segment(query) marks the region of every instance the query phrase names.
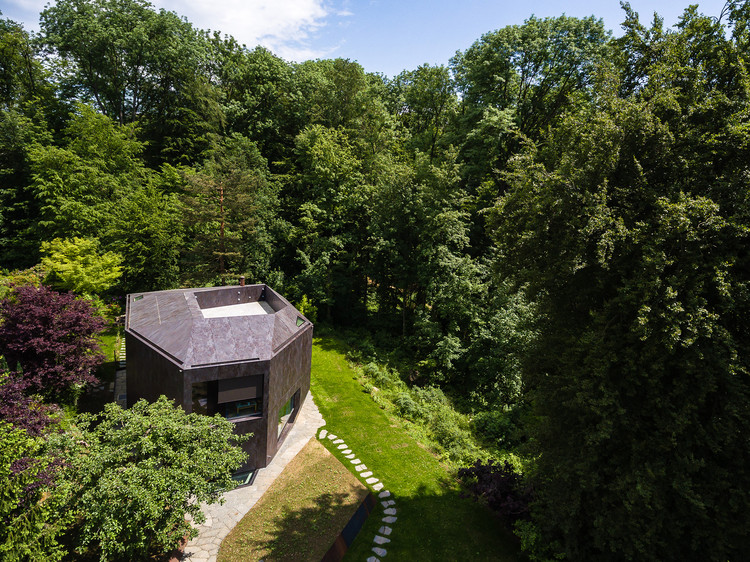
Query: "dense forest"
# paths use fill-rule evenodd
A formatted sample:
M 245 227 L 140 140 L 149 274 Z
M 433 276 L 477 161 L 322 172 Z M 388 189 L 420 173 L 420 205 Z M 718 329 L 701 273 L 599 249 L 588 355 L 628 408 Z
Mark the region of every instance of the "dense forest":
M 234 284 L 239 276 L 275 287 L 314 321 L 351 330 L 399 364 L 404 381 L 412 388 L 439 387 L 465 410 L 512 431 L 526 492 L 532 495 L 530 515 L 515 524 L 532 559 L 607 560 L 740 560 L 750 547 L 750 3 L 729 0 L 721 14 L 704 15 L 690 6 L 673 29 L 657 17 L 645 24 L 625 2 L 621 35 L 614 37 L 598 18 L 535 18 L 485 34 L 443 66 L 424 65 L 391 78 L 366 72 L 357 62 L 340 59 L 288 63 L 262 47 L 249 48 L 222 34 L 204 32 L 171 11 L 156 11 L 146 0 L 59 0 L 41 12 L 41 32 L 32 35 L 12 20 L 0 19 L 0 266 L 9 277 L 33 268 L 58 289 L 107 296 L 188 286 Z

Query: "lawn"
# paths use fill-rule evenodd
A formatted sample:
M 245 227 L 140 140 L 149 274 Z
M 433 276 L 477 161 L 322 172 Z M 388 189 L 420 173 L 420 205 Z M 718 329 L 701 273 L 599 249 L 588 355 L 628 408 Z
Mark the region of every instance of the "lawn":
M 110 323 L 104 331 L 99 336 L 99 343 L 104 359 L 103 363 L 98 367 L 95 374 L 99 382 L 85 391 L 80 397 L 77 404 L 78 411 L 84 412 L 97 413 L 101 411 L 105 404 L 114 400 L 114 396 L 109 384 L 114 383 L 120 342 L 124 336 L 122 334 L 122 328 Z M 104 387 L 100 390 L 98 386 L 103 383 Z
M 290 463 L 243 520 L 235 527 L 222 543 L 218 558 L 219 562 L 245 562 L 261 560 L 284 562 L 320 561 L 367 494 L 367 489 L 333 456 L 317 440 L 313 438 Z
M 313 342 L 312 390 L 315 400 L 327 424 L 325 429 L 344 439 L 347 444 L 394 496 L 398 520 L 390 525 L 393 531 L 387 546 L 387 560 L 433 560 L 514 561 L 522 559 L 516 542 L 510 533 L 504 531 L 497 517 L 486 508 L 470 499 L 461 497 L 458 483 L 433 454 L 426 450 L 407 434 L 397 418 L 389 417 L 361 387 L 345 358 L 345 347 L 333 337 L 317 338 Z M 370 517 L 347 554 L 346 560 L 366 560 L 372 553 L 373 539 L 382 523 L 382 513 L 376 510 Z M 330 440 L 323 439 L 325 446 L 353 472 L 353 467 Z

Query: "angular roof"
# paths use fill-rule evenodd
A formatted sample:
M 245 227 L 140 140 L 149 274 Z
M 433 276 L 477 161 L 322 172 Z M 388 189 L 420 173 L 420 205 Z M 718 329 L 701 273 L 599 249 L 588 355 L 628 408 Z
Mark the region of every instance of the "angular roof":
M 216 364 L 256 360 L 268 360 L 286 343 L 311 324 L 289 302 L 265 285 L 171 290 L 128 295 L 125 329 L 185 369 Z

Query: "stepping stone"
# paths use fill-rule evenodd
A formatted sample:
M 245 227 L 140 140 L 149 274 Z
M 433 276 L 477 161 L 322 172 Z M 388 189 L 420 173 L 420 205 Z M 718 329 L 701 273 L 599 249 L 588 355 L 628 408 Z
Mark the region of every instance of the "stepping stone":
M 385 498 L 390 496 L 391 495 L 389 491 L 387 490 L 380 492 L 378 496 L 380 498 Z
M 387 554 L 387 550 L 377 547 L 373 547 L 372 550 L 377 556 L 383 557 Z
M 345 449 L 347 450 L 342 451 L 342 454 L 347 455 L 351 454 L 353 452 L 349 449 Z
M 384 512 L 387 515 L 396 515 L 397 511 L 395 508 L 387 508 L 389 509 L 385 509 Z
M 391 500 L 387 500 L 389 501 L 385 501 L 381 502 L 381 503 L 385 509 L 393 505 L 395 505 L 395 501 Z
M 320 431 L 319 437 L 320 439 L 324 439 L 328 433 L 327 430 L 324 429 Z
M 387 536 L 391 534 L 392 530 L 390 527 L 386 526 L 382 526 L 379 530 L 378 532 L 383 535 L 385 535 Z
M 377 535 L 376 535 L 373 542 L 379 545 L 382 545 L 391 542 L 390 539 Z
M 381 561 L 377 558 L 373 556 L 367 558 L 366 562 L 379 562 Z
M 347 447 L 348 446 L 344 443 L 341 444 L 337 446 L 339 447 L 336 447 L 340 450 L 346 449 Z
M 366 469 L 367 468 L 366 465 L 362 464 L 355 466 L 355 470 L 358 472 L 360 472 Z
M 389 524 L 395 523 L 397 519 L 397 517 L 393 516 L 389 516 L 382 518 L 382 522 Z
M 380 491 L 385 486 L 381 483 L 383 482 L 379 482 L 373 486 L 373 489 L 376 491 Z
M 362 464 L 361 460 L 359 459 L 354 459 L 350 461 L 353 464 Z
M 333 440 L 334 444 L 337 444 L 344 443 L 344 440 L 339 438 L 340 439 Z
M 367 471 L 360 474 L 360 477 L 364 478 L 368 478 L 368 477 L 372 476 L 373 473 L 371 471 Z
M 380 480 L 374 477 L 370 477 L 372 478 L 367 478 L 366 481 L 367 484 L 373 484 L 379 481 Z
M 348 459 L 353 459 L 356 455 L 352 453 L 350 454 L 348 454 L 344 457 Z
M 329 434 L 327 439 L 334 440 L 338 437 L 337 436 L 333 434 Z

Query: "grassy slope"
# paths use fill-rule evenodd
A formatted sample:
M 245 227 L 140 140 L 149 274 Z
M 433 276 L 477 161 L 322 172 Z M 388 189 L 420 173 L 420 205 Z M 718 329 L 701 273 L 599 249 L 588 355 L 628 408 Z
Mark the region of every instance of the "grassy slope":
M 293 459 L 259 501 L 223 541 L 218 556 L 219 562 L 247 562 L 255 560 L 272 560 L 282 562 L 320 561 L 368 492 L 353 475 L 316 440 L 312 439 L 298 455 Z
M 490 511 L 471 500 L 460 497 L 458 486 L 438 460 L 409 436 L 396 419 L 389 418 L 362 389 L 344 358 L 345 349 L 334 338 L 315 338 L 313 353 L 312 388 L 316 403 L 327 423 L 326 429 L 342 438 L 395 496 L 398 519 L 393 526 L 392 542 L 386 545 L 389 560 L 477 560 L 512 561 L 521 559 L 513 537 L 503 531 L 498 521 Z M 379 507 L 372 515 L 347 554 L 347 560 L 364 560 L 371 555 L 372 539 L 381 525 L 382 511 Z M 326 438 L 325 445 L 348 466 L 353 467 Z

